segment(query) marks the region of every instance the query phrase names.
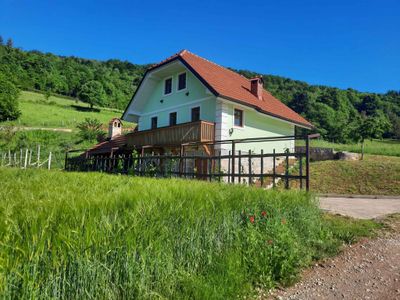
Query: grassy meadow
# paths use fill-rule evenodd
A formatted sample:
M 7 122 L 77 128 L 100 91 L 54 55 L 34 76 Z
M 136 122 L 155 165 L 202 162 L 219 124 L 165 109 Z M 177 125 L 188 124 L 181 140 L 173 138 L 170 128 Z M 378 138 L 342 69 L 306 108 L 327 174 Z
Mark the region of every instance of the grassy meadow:
M 90 107 L 85 103 L 80 101 L 54 96 L 50 96 L 48 101 L 43 94 L 34 92 L 22 91 L 19 100 L 19 107 L 21 111 L 21 116 L 17 121 L 0 123 L 0 124 L 12 124 L 18 126 L 34 127 L 69 128 L 75 129 L 77 124 L 88 117 L 97 119 L 103 123 L 107 123 L 114 117 L 120 117 L 122 112 L 118 110 L 113 110 L 105 108 L 99 108 L 100 112 L 84 110 Z
M 400 156 L 400 140 L 391 140 L 386 139 L 382 140 L 365 140 L 364 153 L 369 154 L 377 155 L 394 156 Z M 310 147 L 321 147 L 332 148 L 337 151 L 346 151 L 350 152 L 361 153 L 361 144 L 345 144 L 333 143 L 323 140 L 317 139 L 315 140 L 311 140 Z M 304 142 L 299 142 L 299 145 L 304 145 Z
M 337 253 L 343 243 L 351 243 L 361 236 L 370 236 L 380 225 L 371 221 L 349 221 L 344 218 L 322 215 L 312 195 L 293 191 L 277 192 L 245 187 L 184 180 L 142 178 L 94 173 L 67 173 L 59 171 L 0 169 L 0 180 L 2 184 L 0 191 L 0 298 L 55 298 L 74 299 L 89 298 L 112 299 L 223 299 L 256 295 L 255 288 L 268 289 L 279 284 L 289 284 L 296 280 L 300 270 L 316 260 Z

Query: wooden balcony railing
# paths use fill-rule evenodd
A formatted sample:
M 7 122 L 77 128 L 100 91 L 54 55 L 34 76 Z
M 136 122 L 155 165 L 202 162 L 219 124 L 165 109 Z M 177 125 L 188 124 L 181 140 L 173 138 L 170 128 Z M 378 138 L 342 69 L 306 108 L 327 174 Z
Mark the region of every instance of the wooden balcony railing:
M 156 146 L 165 146 L 169 145 L 173 146 L 191 142 L 205 142 L 214 141 L 215 131 L 214 123 L 205 121 L 197 121 L 195 122 L 191 122 L 179 124 L 173 126 L 163 127 L 131 133 L 128 135 L 127 144 L 129 148 L 145 146 L 149 145 Z

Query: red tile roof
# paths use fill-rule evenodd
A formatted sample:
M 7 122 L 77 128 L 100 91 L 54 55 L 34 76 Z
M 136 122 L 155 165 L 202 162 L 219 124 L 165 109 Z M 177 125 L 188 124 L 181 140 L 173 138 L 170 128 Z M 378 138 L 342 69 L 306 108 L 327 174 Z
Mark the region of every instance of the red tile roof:
M 250 90 L 250 80 L 243 76 L 235 72 L 214 63 L 198 56 L 186 50 L 182 51 L 151 67 L 148 71 L 152 70 L 162 65 L 178 59 L 194 73 L 215 95 L 245 105 L 250 106 L 263 113 L 292 122 L 312 129 L 313 125 L 304 118 L 288 107 L 279 100 L 273 96 L 267 91 L 263 89 L 263 99 L 259 100 Z
M 119 136 L 116 136 L 114 139 L 101 142 L 89 149 L 83 154 L 88 153 L 91 155 L 98 154 L 110 153 L 114 150 L 117 150 L 123 148 L 127 145 L 127 141 L 130 134 L 132 134 L 133 133 L 129 133 L 127 134 L 123 134 Z

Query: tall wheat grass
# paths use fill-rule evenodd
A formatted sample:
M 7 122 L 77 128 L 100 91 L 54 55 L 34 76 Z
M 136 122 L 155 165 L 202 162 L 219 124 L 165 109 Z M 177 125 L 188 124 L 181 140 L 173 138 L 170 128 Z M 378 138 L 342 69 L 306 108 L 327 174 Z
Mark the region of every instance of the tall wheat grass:
M 192 181 L 164 179 L 160 180 L 98 174 L 51 172 L 32 170 L 24 171 L 0 169 L 0 293 L 4 298 L 119 299 L 223 299 L 252 294 L 255 287 L 269 288 L 279 283 L 287 284 L 295 280 L 299 270 L 313 260 L 335 252 L 342 243 L 341 234 L 335 233 L 321 215 L 313 198 L 306 193 L 292 192 L 267 192 L 260 189 Z M 367 223 L 351 225 L 369 229 L 372 225 Z M 346 238 L 352 231 L 345 229 Z

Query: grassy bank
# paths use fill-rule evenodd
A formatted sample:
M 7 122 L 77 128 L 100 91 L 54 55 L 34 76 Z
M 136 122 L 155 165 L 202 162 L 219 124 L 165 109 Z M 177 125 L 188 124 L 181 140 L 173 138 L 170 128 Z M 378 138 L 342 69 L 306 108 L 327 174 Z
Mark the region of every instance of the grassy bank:
M 391 156 L 400 156 L 400 140 L 366 140 L 365 145 L 364 152 L 368 154 L 380 155 Z M 322 140 L 311 140 L 311 147 L 321 147 L 332 148 L 337 151 L 346 151 L 350 152 L 361 153 L 361 144 L 345 144 L 333 143 Z M 304 145 L 304 142 L 299 142 L 299 145 Z
M 300 269 L 310 264 L 313 260 L 336 253 L 343 242 L 351 242 L 359 236 L 370 235 L 378 225 L 370 221 L 354 221 L 322 216 L 313 198 L 309 194 L 294 192 L 274 192 L 240 186 L 212 184 L 206 182 L 165 179 L 161 180 L 90 173 L 69 173 L 44 171 L 0 169 L 0 263 L 0 294 L 7 298 L 94 298 L 113 299 L 122 298 L 219 299 L 234 298 L 240 295 L 252 295 L 255 287 L 270 288 L 278 283 L 287 284 L 295 280 Z
M 88 111 L 88 104 L 82 102 L 55 96 L 52 96 L 47 100 L 42 93 L 22 91 L 19 99 L 20 103 L 19 107 L 21 111 L 21 116 L 17 121 L 0 123 L 0 124 L 13 124 L 18 126 L 39 127 L 70 128 L 75 129 L 77 124 L 88 117 L 97 119 L 106 124 L 114 117 L 121 117 L 121 111 L 113 110 L 102 108 L 97 108 L 101 111 Z
M 310 184 L 312 192 L 323 193 L 352 194 L 373 195 L 400 195 L 400 157 L 366 155 L 363 161 L 328 161 L 314 162 L 310 164 L 310 171 L 311 179 Z
M 28 131 L 22 131 L 10 132 L 0 131 L 0 159 L 2 159 L 4 153 L 12 152 L 10 153 L 16 153 L 19 157 L 21 148 L 24 154 L 26 149 L 32 149 L 34 161 L 36 161 L 37 153 L 37 146 L 41 145 L 41 155 L 42 161 L 48 158 L 49 152 L 52 152 L 52 168 L 64 168 L 65 152 L 71 149 L 87 149 L 96 143 L 96 141 L 85 141 L 80 138 L 77 133 L 47 131 L 41 130 L 30 130 Z

